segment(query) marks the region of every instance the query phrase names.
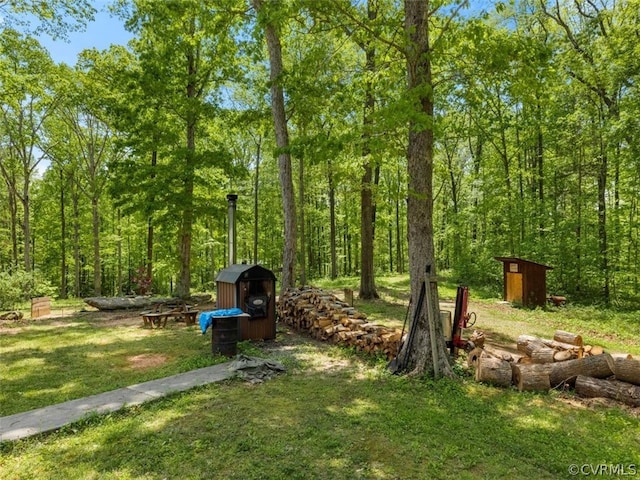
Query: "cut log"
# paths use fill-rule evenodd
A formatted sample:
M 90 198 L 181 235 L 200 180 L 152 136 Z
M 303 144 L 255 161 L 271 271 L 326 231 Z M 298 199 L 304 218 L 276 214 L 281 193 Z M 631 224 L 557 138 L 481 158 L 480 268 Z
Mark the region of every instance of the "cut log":
M 500 358 L 508 362 L 514 362 L 519 360 L 523 356 L 518 354 L 517 354 L 504 350 L 499 349 L 492 346 L 484 346 L 484 351 L 495 357 Z
M 478 364 L 479 357 L 483 354 L 483 350 L 480 348 L 473 348 L 467 355 L 467 365 L 470 367 L 477 368 Z
M 583 346 L 583 340 L 581 336 L 576 334 L 560 330 L 557 330 L 554 334 L 553 340 L 559 342 L 573 345 L 578 346 Z
M 539 338 L 531 335 L 520 335 L 517 340 L 517 349 L 528 356 L 531 356 L 533 351 L 539 350 L 544 346 L 559 351 L 568 350 L 573 352 L 574 357 L 581 358 L 583 354 L 583 347 L 581 346 L 550 339 Z
M 574 386 L 577 375 L 582 375 L 597 378 L 605 378 L 613 374 L 612 368 L 613 360 L 609 354 L 592 356 L 570 360 L 563 362 L 557 362 L 550 365 L 550 370 L 549 375 L 551 386 L 554 388 L 565 383 Z
M 550 364 L 539 364 L 511 363 L 512 373 L 512 381 L 517 387 L 519 391 L 548 391 L 550 388 Z
M 601 355 L 605 352 L 604 351 L 603 347 L 599 346 L 592 346 L 592 348 L 590 350 L 589 354 L 593 356 L 596 355 Z
M 554 363 L 554 355 L 556 352 L 554 349 L 544 346 L 537 350 L 533 351 L 530 355 L 533 363 L 539 363 L 537 364 L 548 363 Z
M 475 376 L 476 381 L 502 387 L 507 387 L 511 385 L 512 377 L 512 373 L 510 364 L 500 358 L 493 357 L 486 354 L 479 355 Z
M 327 341 L 340 342 L 347 346 L 351 346 L 368 353 L 385 355 L 389 360 L 397 355 L 401 334 L 400 330 L 368 322 L 365 315 L 335 296 L 316 287 L 302 287 L 287 290 L 279 297 L 277 305 L 277 313 L 283 322 L 317 339 Z
M 470 343 L 471 341 L 475 347 L 483 348 L 483 347 L 485 343 L 485 337 L 486 339 L 484 332 L 480 331 L 474 330 L 472 334 L 470 335 L 469 339 Z
M 632 384 L 616 380 L 612 380 L 598 379 L 586 376 L 579 375 L 576 380 L 575 389 L 577 394 L 584 397 L 591 398 L 601 397 L 613 399 L 624 403 L 633 407 L 640 407 L 640 387 Z
M 615 357 L 613 360 L 613 372 L 616 379 L 625 382 L 640 386 L 640 360 L 628 359 L 627 358 Z
M 572 351 L 566 350 L 564 351 L 559 351 L 555 352 L 553 358 L 554 362 L 558 362 L 570 360 L 574 358 Z
M 528 335 L 520 335 L 517 340 L 517 350 L 525 354 L 525 355 L 529 355 L 530 351 L 528 353 L 529 344 L 534 343 L 532 344 L 540 345 L 541 343 L 540 339 L 536 337 Z
M 563 306 L 566 304 L 566 297 L 562 296 L 553 296 L 553 295 L 548 297 L 548 301 L 556 307 Z

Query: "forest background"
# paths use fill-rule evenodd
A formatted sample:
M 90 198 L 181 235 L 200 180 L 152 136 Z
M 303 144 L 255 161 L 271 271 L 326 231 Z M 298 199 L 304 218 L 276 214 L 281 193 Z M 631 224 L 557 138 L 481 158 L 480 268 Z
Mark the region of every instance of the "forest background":
M 49 20 L 31 29 L 9 3 L 0 0 L 5 25 L 0 37 L 0 87 L 2 114 L 0 121 L 0 290 L 4 309 L 29 296 L 53 293 L 61 298 L 136 293 L 172 294 L 214 290 L 216 273 L 227 264 L 227 193 L 238 193 L 238 260 L 261 264 L 282 274 L 285 224 L 278 157 L 270 106 L 269 59 L 254 8 L 263 2 L 185 0 L 174 2 L 118 0 L 111 6 L 134 36 L 128 45 L 82 52 L 75 66 L 54 63 L 34 35 L 40 27 L 58 35 L 92 18 L 92 2 L 51 0 Z M 548 1 L 484 2 L 482 9 L 456 2 L 430 2 L 431 48 L 434 112 L 433 216 L 436 268 L 460 282 L 500 291 L 502 266 L 494 256 L 515 255 L 555 267 L 548 274 L 548 290 L 575 300 L 639 308 L 640 91 L 640 1 Z M 295 284 L 306 284 L 319 277 L 359 276 L 363 296 L 375 295 L 375 275 L 408 271 L 407 144 L 409 122 L 426 120 L 412 116 L 406 84 L 406 62 L 397 47 L 404 39 L 402 5 L 391 0 L 267 2 L 266 21 L 278 26 L 284 68 L 277 81 L 284 89 L 297 223 Z

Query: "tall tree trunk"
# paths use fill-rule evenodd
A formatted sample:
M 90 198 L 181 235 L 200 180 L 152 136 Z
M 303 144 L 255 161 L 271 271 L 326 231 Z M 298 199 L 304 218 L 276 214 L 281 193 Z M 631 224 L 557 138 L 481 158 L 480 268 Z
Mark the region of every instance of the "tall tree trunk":
M 396 260 L 397 273 L 404 273 L 404 261 L 403 246 L 400 210 L 400 207 L 401 177 L 402 179 L 400 165 L 397 168 L 397 177 L 395 209 L 396 240 L 396 251 L 397 255 Z
M 608 157 L 604 141 L 601 137 L 600 144 L 600 159 L 597 183 L 598 181 L 598 241 L 600 254 L 601 268 L 604 276 L 603 287 L 603 298 L 608 305 L 610 298 L 610 280 L 608 255 L 606 205 Z
M 146 275 L 151 283 L 153 279 L 153 257 L 154 235 L 153 213 L 150 213 L 148 220 L 147 231 L 146 266 Z M 153 149 L 151 156 L 151 178 L 155 180 L 156 174 L 155 170 L 157 165 L 157 150 Z M 153 205 L 156 202 L 153 193 L 149 202 Z
M 17 269 L 19 262 L 18 237 L 18 203 L 15 174 L 6 169 L 3 162 L 0 162 L 0 167 L 7 187 L 8 203 L 10 214 L 10 227 L 11 235 L 12 253 L 11 266 Z
M 191 285 L 191 270 L 190 266 L 191 260 L 192 236 L 194 209 L 193 205 L 194 179 L 195 168 L 197 113 L 193 110 L 194 106 L 190 104 L 186 117 L 186 142 L 185 167 L 183 171 L 182 186 L 182 208 L 179 232 L 179 247 L 180 269 L 178 281 L 176 287 L 176 293 L 179 298 L 189 298 Z M 188 77 L 186 88 L 186 94 L 188 101 L 192 104 L 198 95 L 197 87 L 198 61 L 197 53 L 195 46 L 186 53 Z M 192 39 L 195 34 L 195 18 L 190 20 L 189 34 Z
M 279 35 L 273 20 L 269 19 L 264 24 L 265 34 L 270 60 L 270 93 L 276 140 L 276 144 L 279 151 L 278 159 L 279 173 L 279 179 L 282 190 L 282 196 L 284 219 L 284 244 L 281 289 L 283 290 L 294 286 L 295 282 L 296 252 L 297 235 L 295 198 L 293 186 L 291 158 L 288 151 L 289 145 L 289 139 L 285 108 L 284 95 L 281 78 L 283 73 L 282 52 Z M 262 0 L 252 0 L 254 7 L 259 15 L 263 15 L 264 4 Z M 269 5 L 277 7 L 280 2 L 270 2 Z
M 81 280 L 81 268 L 82 270 L 80 251 L 80 222 L 79 199 L 80 191 L 78 178 L 74 176 L 72 182 L 74 186 L 72 202 L 73 206 L 73 216 L 74 220 L 73 225 L 73 238 L 74 260 L 74 294 L 76 298 L 80 298 L 82 289 Z
M 304 185 L 304 155 L 300 153 L 299 164 L 298 191 L 299 195 L 299 222 L 298 224 L 300 229 L 299 236 L 300 240 L 299 261 L 299 269 L 300 285 L 306 285 L 306 249 L 305 226 L 304 201 L 305 190 Z
M 408 40 L 406 53 L 407 67 L 408 92 L 414 103 L 413 107 L 416 111 L 409 123 L 409 133 L 407 157 L 409 182 L 407 212 L 410 272 L 412 298 L 418 299 L 427 266 L 431 266 L 431 272 L 435 275 L 435 259 L 433 237 L 433 189 L 432 185 L 433 163 L 433 86 L 431 72 L 429 33 L 429 0 L 405 0 L 405 30 Z M 438 289 L 427 288 L 427 294 L 431 296 L 432 311 L 427 316 L 427 308 L 422 308 L 418 320 L 412 343 L 405 342 L 399 355 L 406 363 L 407 369 L 416 374 L 435 374 L 436 370 L 445 376 L 454 376 L 449 361 L 439 316 Z M 430 331 L 434 331 L 437 360 L 432 353 L 432 339 Z M 434 320 L 434 325 L 429 325 L 429 316 Z M 416 121 L 417 113 L 422 117 L 420 122 Z
M 259 222 L 259 176 L 261 157 L 262 136 L 258 136 L 256 143 L 256 161 L 254 183 L 254 194 L 253 217 L 253 262 L 258 264 L 258 244 Z
M 330 274 L 332 280 L 338 277 L 337 266 L 336 225 L 336 216 L 335 209 L 336 205 L 335 196 L 335 189 L 332 165 L 330 159 L 328 162 L 328 176 L 330 219 L 330 249 L 331 269 Z
M 63 169 L 61 168 L 59 173 L 60 185 L 60 220 L 61 242 L 60 246 L 61 252 L 61 261 L 60 265 L 61 271 L 59 295 L 61 299 L 67 299 L 67 275 L 66 252 L 66 228 L 65 205 L 65 177 Z
M 97 197 L 93 197 L 91 202 L 92 206 L 92 221 L 93 243 L 93 253 L 94 283 L 94 295 L 98 296 L 102 295 L 102 272 L 101 267 L 100 244 L 100 224 L 99 203 Z
M 30 213 L 30 185 L 31 177 L 29 172 L 25 169 L 23 181 L 23 186 L 21 198 L 23 207 L 23 254 L 25 271 L 29 272 L 32 270 L 31 266 L 31 236 Z
M 117 296 L 121 296 L 123 293 L 122 287 L 123 283 L 123 276 L 122 255 L 123 251 L 122 246 L 122 229 L 121 224 L 122 218 L 120 209 L 118 209 L 117 214 L 117 234 L 118 238 L 117 245 L 117 272 L 116 287 L 114 290 L 114 294 Z
M 539 99 L 537 99 L 536 107 L 537 113 L 536 117 L 537 121 L 536 128 L 537 132 L 536 151 L 537 175 L 538 205 L 539 233 L 540 237 L 544 237 L 545 231 L 545 212 L 544 179 L 544 140 L 542 128 L 542 110 Z
M 374 161 L 371 157 L 371 148 L 370 143 L 373 121 L 372 117 L 375 109 L 375 98 L 371 79 L 376 70 L 376 51 L 372 40 L 368 40 L 364 45 L 366 62 L 365 71 L 368 79 L 365 85 L 365 98 L 363 112 L 363 142 L 362 155 L 364 159 L 364 172 L 361 182 L 361 262 L 359 298 L 364 299 L 379 298 L 375 284 L 374 259 L 375 211 L 373 189 L 373 177 Z M 378 12 L 370 0 L 367 3 L 368 20 L 371 24 L 376 18 Z

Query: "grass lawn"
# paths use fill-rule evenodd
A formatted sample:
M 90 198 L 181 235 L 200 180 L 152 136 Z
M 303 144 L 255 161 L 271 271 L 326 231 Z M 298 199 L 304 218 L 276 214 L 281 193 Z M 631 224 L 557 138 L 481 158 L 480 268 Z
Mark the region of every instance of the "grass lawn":
M 619 465 L 640 471 L 640 412 L 608 402 L 581 401 L 569 393 L 527 394 L 480 385 L 469 379 L 431 381 L 388 375 L 381 361 L 307 339 L 279 324 L 277 341 L 240 345 L 246 353 L 281 360 L 288 372 L 258 386 L 234 380 L 207 386 L 113 414 L 90 417 L 58 432 L 0 445 L 0 477 L 10 479 L 398 479 L 570 478 L 570 465 Z M 139 318 L 108 320 L 85 314 L 64 319 L 33 322 L 12 331 L 1 330 L 1 409 L 5 415 L 215 363 L 223 359 L 210 356 L 210 333 L 203 337 L 196 328 L 173 323 L 167 330 L 142 330 Z M 627 327 L 610 312 L 522 311 L 487 301 L 474 301 L 471 306 L 478 311 L 478 326 L 505 342 L 521 333 L 542 334 L 563 326 L 611 349 L 639 354 L 637 343 L 638 322 Z M 382 288 L 383 300 L 355 305 L 379 321 L 402 324 L 408 299 L 394 293 L 393 278 Z M 620 330 L 607 330 L 615 324 Z

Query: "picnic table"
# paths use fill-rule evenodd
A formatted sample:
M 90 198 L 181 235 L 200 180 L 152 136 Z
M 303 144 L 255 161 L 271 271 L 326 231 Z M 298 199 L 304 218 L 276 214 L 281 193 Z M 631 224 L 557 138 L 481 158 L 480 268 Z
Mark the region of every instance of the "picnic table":
M 141 313 L 143 321 L 143 327 L 148 325 L 152 328 L 166 327 L 168 318 L 175 318 L 176 320 L 180 320 L 184 319 L 186 325 L 194 325 L 199 311 L 192 306 L 187 304 L 184 301 L 171 304 L 157 304 L 153 311 L 146 311 Z M 167 310 L 163 310 L 166 306 Z

